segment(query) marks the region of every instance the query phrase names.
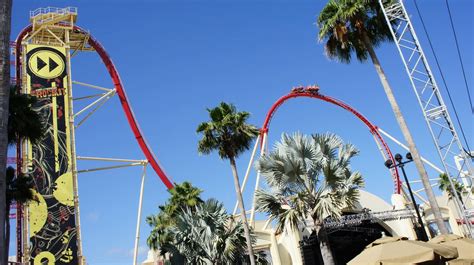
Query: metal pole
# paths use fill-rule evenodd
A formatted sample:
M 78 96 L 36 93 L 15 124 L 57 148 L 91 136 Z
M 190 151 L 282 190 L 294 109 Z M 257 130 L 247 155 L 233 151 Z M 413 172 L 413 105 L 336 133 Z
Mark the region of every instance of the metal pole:
M 30 255 L 29 250 L 29 235 L 28 231 L 29 225 L 29 221 L 28 217 L 29 213 L 28 204 L 24 204 L 23 208 L 21 230 L 22 228 L 22 254 L 21 261 L 26 264 L 29 262 Z M 29 151 L 30 145 L 29 141 L 23 139 L 22 143 L 21 154 L 22 160 L 21 173 L 27 173 L 28 166 L 31 161 L 29 161 L 29 154 L 31 154 Z M 26 94 L 30 93 L 30 91 L 27 91 L 27 81 L 25 77 L 20 80 L 22 81 L 21 88 L 23 93 Z M 26 76 L 26 64 L 21 65 L 22 76 Z M 26 43 L 22 43 L 22 54 L 26 54 Z M 21 78 L 18 75 L 17 78 Z
M 138 247 L 139 242 L 140 224 L 142 207 L 143 199 L 144 188 L 146 172 L 146 168 L 147 164 L 143 164 L 143 172 L 141 180 L 140 192 L 139 199 L 138 214 L 137 219 L 136 234 L 135 241 L 134 254 L 133 261 L 133 265 L 137 265 Z
M 407 187 L 412 201 L 412 203 L 417 215 L 418 222 L 420 226 L 421 232 L 421 237 L 423 237 L 418 239 L 421 239 L 423 241 L 428 241 L 428 236 L 424 227 L 424 225 L 420 214 L 419 209 L 413 194 L 410 183 L 409 182 L 406 173 L 404 169 L 404 163 L 401 163 L 397 165 L 400 169 L 401 168 Z
M 73 84 L 76 84 L 81 85 L 87 87 L 94 88 L 100 90 L 109 92 L 115 89 L 104 88 L 102 87 L 89 84 L 77 81 L 72 81 Z
M 250 224 L 253 225 L 255 213 L 256 196 L 255 195 L 259 187 L 260 176 L 261 174 L 259 170 L 257 173 L 255 189 L 254 189 L 252 206 L 250 216 Z M 260 156 L 263 156 L 265 153 L 266 144 L 267 140 L 267 133 L 264 133 L 262 143 Z
M 377 128 L 379 132 L 393 141 L 404 149 L 408 152 L 409 152 L 409 148 L 398 140 L 380 128 Z M 421 156 L 420 155 L 421 160 L 439 173 L 444 173 L 444 171 L 439 168 L 432 163 L 428 160 Z
M 459 216 L 463 218 L 466 216 L 465 211 L 465 210 L 460 209 L 460 207 L 465 208 L 463 203 L 460 203 L 458 196 L 453 196 L 453 197 L 455 201 L 455 209 Z M 380 133 L 381 133 L 393 141 L 406 150 L 409 151 L 409 148 L 405 145 L 389 134 L 380 128 L 377 128 Z M 420 157 L 423 162 L 431 167 L 439 173 L 443 174 L 445 172 L 423 157 L 421 155 Z M 464 232 L 472 236 L 472 234 L 469 223 L 466 223 L 466 226 L 462 225 L 460 227 L 465 228 Z M 454 187 L 452 181 L 451 177 L 448 177 L 449 182 L 451 187 Z M 417 196 L 417 197 L 421 199 L 420 195 L 415 192 L 419 191 L 414 191 Z M 412 183 L 421 182 L 421 180 L 416 180 L 418 181 L 412 181 Z M 422 199 L 427 205 L 429 203 L 425 201 L 427 200 Z M 440 179 L 438 178 L 434 179 L 430 179 L 430 181 Z M 460 170 L 460 171 L 462 175 L 462 170 Z M 420 190 L 420 191 L 425 189 L 424 188 Z
M 246 184 L 254 159 L 255 154 L 259 143 L 260 137 L 260 135 L 258 135 L 257 139 L 256 139 L 254 148 L 253 149 L 249 163 L 247 168 L 246 173 L 244 177 L 241 189 L 241 192 L 243 192 L 245 188 Z M 234 207 L 233 214 L 231 215 L 235 215 L 237 211 L 238 205 L 238 199 Z
M 111 158 L 95 157 L 77 156 L 77 159 L 80 160 L 100 161 L 111 162 L 119 162 L 144 163 L 148 163 L 148 161 L 147 160 L 143 160 L 125 159 Z
M 386 155 L 383 148 L 379 142 L 378 139 L 374 133 L 373 136 L 373 137 L 380 152 L 381 153 L 384 160 L 385 162 L 388 158 L 389 159 Z
M 136 163 L 127 164 L 123 165 L 119 165 L 106 167 L 97 168 L 81 170 L 77 171 L 77 173 L 84 173 L 98 171 L 103 170 L 107 170 L 119 168 L 129 167 L 134 166 L 138 166 L 143 164 L 141 163 L 136 162 Z
M 115 90 L 113 90 L 106 93 L 102 96 L 82 109 L 76 113 L 75 112 L 74 117 L 76 117 L 85 111 L 92 107 L 96 104 L 100 102 L 102 100 L 108 97 L 109 97 L 115 93 Z
M 82 265 L 86 262 L 83 256 L 82 245 L 82 241 L 80 219 L 79 199 L 78 190 L 77 170 L 75 133 L 74 120 L 73 96 L 72 93 L 71 67 L 70 48 L 69 30 L 65 30 L 66 53 L 66 57 L 67 69 L 69 77 L 68 79 L 67 98 L 70 110 L 69 113 L 69 130 L 70 134 L 71 156 L 71 170 L 73 181 L 73 193 L 75 214 L 74 214 L 77 232 L 76 237 L 77 241 L 78 255 L 79 265 Z
M 416 191 L 413 192 L 416 197 L 424 203 L 428 205 L 429 203 L 428 201 L 419 194 L 418 194 L 419 192 L 424 190 L 425 189 L 420 189 L 422 190 Z M 407 195 L 405 194 L 404 194 L 405 196 Z

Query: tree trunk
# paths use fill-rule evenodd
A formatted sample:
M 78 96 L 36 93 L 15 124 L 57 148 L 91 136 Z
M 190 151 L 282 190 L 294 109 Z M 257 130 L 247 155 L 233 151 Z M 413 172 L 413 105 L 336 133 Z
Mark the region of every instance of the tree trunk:
M 334 265 L 335 263 L 332 252 L 330 248 L 329 241 L 326 230 L 322 224 L 320 225 L 316 223 L 319 222 L 315 220 L 314 223 L 318 225 L 315 225 L 316 233 L 318 238 L 321 254 L 324 264 L 325 265 Z
M 11 207 L 11 203 L 7 203 L 6 207 L 6 211 L 5 230 L 5 243 L 6 241 L 5 250 L 5 254 L 8 260 L 9 252 L 10 234 L 10 219 L 9 215 Z M 19 218 L 18 216 L 17 218 Z
M 0 264 L 7 264 L 9 254 L 5 255 L 7 241 L 5 241 L 6 233 L 5 229 L 6 213 L 6 176 L 7 142 L 8 109 L 10 85 L 10 51 L 9 47 L 11 26 L 11 20 L 12 0 L 2 0 L 0 3 L 0 219 L 2 223 L 0 226 L 0 233 L 1 237 L 0 244 Z
M 420 157 L 419 153 L 403 116 L 389 84 L 386 76 L 382 68 L 374 50 L 369 40 L 368 36 L 364 33 L 363 35 L 364 39 L 364 43 L 368 51 L 382 84 L 387 97 L 394 113 L 397 121 L 411 153 L 426 193 L 430 206 L 435 218 L 436 223 L 441 234 L 448 234 L 448 231 L 445 225 L 437 202 L 432 188 L 429 181 L 428 175 Z
M 237 171 L 235 159 L 232 156 L 229 160 L 231 165 L 234 181 L 237 198 L 239 202 L 240 211 L 244 229 L 246 241 L 247 241 L 248 252 L 250 260 L 251 265 L 255 265 L 255 260 L 251 239 L 250 232 L 246 216 L 246 213 L 242 196 L 241 190 L 240 183 Z

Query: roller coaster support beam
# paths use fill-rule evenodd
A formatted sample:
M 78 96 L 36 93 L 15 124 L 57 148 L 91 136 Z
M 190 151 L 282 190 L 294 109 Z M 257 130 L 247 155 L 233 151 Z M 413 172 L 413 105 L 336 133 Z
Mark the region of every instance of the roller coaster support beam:
M 378 131 L 385 136 L 407 151 L 409 152 L 409 148 L 394 137 L 382 129 L 378 127 Z M 423 162 L 432 168 L 439 173 L 445 173 L 441 169 L 425 158 L 421 156 L 422 157 L 420 157 Z
M 257 173 L 256 180 L 256 182 L 253 195 L 252 206 L 250 216 L 250 224 L 254 225 L 254 221 L 256 204 L 256 193 L 259 187 L 259 185 L 261 173 L 259 170 Z M 261 149 L 261 155 L 259 156 L 263 156 L 265 153 L 265 152 L 267 145 L 268 140 L 267 137 L 267 132 L 263 132 L 263 135 Z
M 137 222 L 136 231 L 135 242 L 133 260 L 133 265 L 137 265 L 138 249 L 140 234 L 140 227 L 142 210 L 143 198 L 144 189 L 146 173 L 146 169 L 147 163 L 143 165 L 143 171 L 141 180 L 140 191 L 139 200 Z
M 257 139 L 256 139 L 254 147 L 252 151 L 251 157 L 243 180 L 241 188 L 241 192 L 244 192 L 248 178 L 250 172 L 253 164 L 254 159 L 259 143 L 260 135 L 258 135 Z M 232 215 L 236 215 L 237 209 L 239 205 L 239 201 L 237 200 L 233 210 Z

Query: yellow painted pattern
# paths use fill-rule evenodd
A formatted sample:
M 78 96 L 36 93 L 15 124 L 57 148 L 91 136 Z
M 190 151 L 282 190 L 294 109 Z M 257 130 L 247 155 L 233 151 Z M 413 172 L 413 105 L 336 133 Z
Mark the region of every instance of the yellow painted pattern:
M 70 112 L 69 99 L 68 101 L 69 96 L 68 87 L 69 83 L 67 78 L 65 77 L 62 82 L 65 89 L 64 92 L 64 111 L 66 127 L 66 139 L 71 139 L 70 128 Z M 68 161 L 68 166 L 71 170 L 72 162 L 73 157 L 72 156 L 71 141 L 67 141 L 66 144 L 67 154 L 69 158 Z
M 51 212 L 43 196 L 35 191 L 35 196 L 39 199 L 28 204 L 29 216 L 29 229 L 31 238 L 36 237 L 41 238 L 43 236 L 41 231 L 46 226 L 48 221 L 56 222 L 56 219 L 47 219 L 51 216 L 54 217 L 58 208 L 63 206 L 74 207 L 74 199 L 73 178 L 71 170 L 72 159 L 70 125 L 71 127 L 69 116 L 71 112 L 67 94 L 68 84 L 68 75 L 61 77 L 66 69 L 67 65 L 63 58 L 55 52 L 47 49 L 53 49 L 65 55 L 67 50 L 63 47 L 55 47 L 30 44 L 26 46 L 26 54 L 35 49 L 41 48 L 31 54 L 26 64 L 26 92 L 39 98 L 48 98 L 51 100 L 49 105 L 51 117 L 52 135 L 52 147 L 54 154 L 54 165 L 52 165 L 56 174 L 51 174 L 52 176 L 63 173 L 51 184 L 52 189 L 49 190 L 53 193 L 44 196 L 48 198 L 48 203 L 53 202 L 51 195 L 60 204 L 52 204 L 49 206 L 55 209 Z M 41 252 L 33 254 L 31 262 L 35 265 L 41 265 L 45 264 L 52 265 L 58 263 L 70 263 L 74 258 L 76 254 L 75 248 L 68 247 L 58 254 L 49 248 L 39 247 L 35 245 L 36 250 Z M 64 119 L 65 125 L 65 146 L 61 146 L 59 128 L 61 119 Z M 29 144 L 27 157 L 29 166 L 33 166 L 33 152 L 34 148 Z M 44 87 L 45 81 L 38 86 L 32 82 L 33 75 L 47 80 L 46 84 L 51 87 Z M 69 158 L 62 161 L 67 161 L 67 165 L 60 164 L 60 155 L 67 155 Z M 62 103 L 62 98 L 64 98 L 63 104 L 64 108 L 58 109 L 58 105 Z M 66 242 L 62 241 L 63 244 L 69 244 L 69 239 Z M 64 235 L 69 235 L 69 230 L 67 230 Z M 60 152 L 64 150 L 65 154 Z M 64 218 L 59 221 L 63 222 Z M 58 78 L 62 79 L 60 82 Z
M 60 261 L 65 263 L 69 263 L 71 262 L 73 258 L 72 254 L 73 254 L 72 250 L 69 248 L 68 248 L 62 252 L 62 258 L 61 256 Z
M 34 200 L 28 203 L 29 213 L 30 235 L 32 236 L 34 235 L 41 230 L 41 229 L 45 224 L 47 220 L 48 214 L 47 205 L 42 195 L 35 191 L 33 191 L 34 197 L 38 200 L 36 201 Z
M 52 114 L 53 118 L 52 120 L 53 124 L 54 146 L 55 171 L 58 172 L 60 167 L 59 162 L 59 148 L 58 135 L 57 106 L 57 99 L 56 97 L 52 97 Z M 55 87 L 55 82 L 53 82 L 51 87 Z
M 53 196 L 61 203 L 68 206 L 74 206 L 73 189 L 72 174 L 71 172 L 67 172 L 59 177 L 55 182 L 56 186 L 55 185 L 56 188 L 53 193 Z
M 50 265 L 54 265 L 56 264 L 56 260 L 55 256 L 51 253 L 47 251 L 43 251 L 45 252 L 42 252 L 37 255 L 36 256 L 34 260 L 34 265 L 45 265 L 43 264 Z M 44 262 L 48 261 L 47 262 L 47 263 Z

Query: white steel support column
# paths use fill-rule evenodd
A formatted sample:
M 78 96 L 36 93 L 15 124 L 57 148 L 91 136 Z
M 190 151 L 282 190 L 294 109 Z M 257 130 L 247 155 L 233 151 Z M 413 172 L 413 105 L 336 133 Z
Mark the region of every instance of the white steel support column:
M 28 263 L 30 258 L 29 247 L 29 214 L 28 210 L 29 210 L 27 203 L 23 204 L 22 236 L 22 252 L 23 256 L 21 261 L 26 264 Z M 22 145 L 21 153 L 22 159 L 22 173 L 27 173 L 28 165 L 29 162 L 28 157 L 28 148 L 31 146 L 27 140 L 23 140 L 21 145 Z M 23 77 L 21 87 L 22 93 L 26 94 L 28 93 L 27 88 L 27 79 Z M 27 73 L 26 67 L 27 67 L 24 63 L 21 65 L 22 69 L 21 70 L 22 76 L 26 76 L 26 71 Z M 22 43 L 21 47 L 22 51 L 22 54 L 26 54 L 26 43 Z M 20 78 L 18 75 L 16 78 Z
M 75 214 L 75 220 L 77 231 L 76 235 L 77 239 L 78 257 L 79 265 L 85 265 L 85 260 L 83 256 L 81 236 L 80 213 L 79 204 L 77 172 L 76 153 L 75 132 L 74 119 L 75 115 L 74 114 L 72 89 L 71 66 L 70 47 L 66 45 L 66 56 L 67 70 L 69 75 L 68 82 L 67 94 L 68 98 L 67 98 L 70 110 L 69 113 L 69 124 L 71 151 L 71 167 L 73 182 L 73 190 Z M 70 43 L 69 38 L 70 31 L 65 29 L 65 42 L 69 44 Z
M 468 178 L 469 183 L 472 183 L 473 174 L 473 167 L 471 159 L 465 151 L 460 140 L 436 82 L 420 43 L 405 8 L 402 0 L 388 1 L 378 0 L 387 23 L 391 31 L 393 39 L 396 45 L 405 68 L 427 124 L 446 173 L 447 173 L 449 178 L 451 189 L 454 190 L 453 179 L 462 183 L 464 178 Z M 472 236 L 472 228 L 466 214 L 469 210 L 455 191 L 454 193 L 454 201 L 464 220 L 467 236 Z M 460 168 L 456 167 L 454 159 L 457 156 L 463 157 Z
M 146 172 L 146 168 L 147 164 L 145 162 L 143 165 L 143 171 L 141 181 L 140 191 L 138 208 L 137 223 L 136 229 L 135 244 L 134 248 L 133 265 L 137 265 L 138 252 L 138 248 L 140 235 L 140 225 L 142 209 L 143 197 L 145 181 Z
M 409 152 L 409 148 L 398 140 L 380 128 L 378 128 L 378 131 L 384 135 L 404 149 Z M 428 160 L 421 156 L 420 155 L 421 160 L 426 164 L 435 170 L 439 173 L 445 173 L 441 169 Z
M 386 155 L 383 149 L 383 148 L 379 142 L 377 137 L 376 137 L 374 133 L 373 137 L 376 143 L 377 147 L 379 150 L 384 160 L 383 162 L 387 161 L 389 159 Z
M 104 99 L 106 99 L 110 98 L 110 96 L 114 95 L 116 91 L 114 89 L 110 91 L 105 93 L 100 97 L 93 102 L 76 113 L 75 112 L 74 117 L 76 117 L 85 111 L 89 109 Z
M 145 164 L 149 164 L 147 160 L 141 160 L 125 159 L 113 158 L 93 157 L 89 157 L 77 156 L 77 160 L 92 161 L 112 162 L 116 162 L 125 163 L 127 164 L 121 164 L 109 166 L 99 167 L 87 169 L 78 170 L 77 172 L 80 173 L 85 173 L 97 171 L 114 169 L 128 167 L 137 166 L 141 166 Z
M 255 210 L 256 202 L 256 191 L 257 191 L 259 187 L 260 176 L 261 174 L 259 170 L 257 173 L 256 182 L 254 190 L 253 197 L 252 206 L 250 216 L 250 221 L 249 221 L 251 225 L 254 225 Z M 261 148 L 260 157 L 264 155 L 265 154 L 267 139 L 267 134 L 269 133 L 264 133 L 263 136 Z
M 251 170 L 258 145 L 259 145 L 260 136 L 259 134 L 255 142 L 255 143 L 251 156 L 243 181 L 241 188 L 241 192 L 245 192 L 244 191 L 248 178 L 249 174 Z M 238 200 L 237 201 L 234 207 L 232 215 L 234 215 L 236 214 L 239 203 Z

